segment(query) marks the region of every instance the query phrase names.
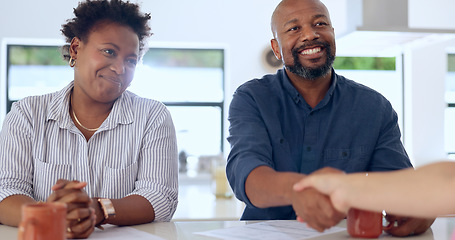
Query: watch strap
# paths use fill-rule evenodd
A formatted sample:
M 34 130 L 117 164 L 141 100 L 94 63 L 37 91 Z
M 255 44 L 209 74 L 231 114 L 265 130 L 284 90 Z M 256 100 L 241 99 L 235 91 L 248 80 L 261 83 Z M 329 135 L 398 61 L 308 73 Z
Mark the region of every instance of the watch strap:
M 98 202 L 104 214 L 104 221 L 101 223 L 103 224 L 107 223 L 109 219 L 115 217 L 115 209 L 113 205 L 111 200 L 106 198 L 98 198 Z

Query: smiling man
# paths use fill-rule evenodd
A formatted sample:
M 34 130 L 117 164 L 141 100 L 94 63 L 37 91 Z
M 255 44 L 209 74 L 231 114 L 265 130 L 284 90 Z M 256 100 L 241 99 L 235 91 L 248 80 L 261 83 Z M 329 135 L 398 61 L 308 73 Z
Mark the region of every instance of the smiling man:
M 275 56 L 284 63 L 284 68 L 273 74 L 249 81 L 238 88 L 234 94 L 229 110 L 230 132 L 228 139 L 231 145 L 231 151 L 228 158 L 227 173 L 229 181 L 237 197 L 246 204 L 242 220 L 267 219 L 297 219 L 320 231 L 335 225 L 346 216 L 335 210 L 326 196 L 310 188 L 298 193 L 292 190 L 293 184 L 308 175 L 329 172 L 387 171 L 413 167 L 400 140 L 401 135 L 397 120 L 397 115 L 388 100 L 376 91 L 336 74 L 332 67 L 336 51 L 334 31 L 327 8 L 319 0 L 283 0 L 276 8 L 272 17 L 271 26 L 274 38 L 270 41 Z M 419 219 L 390 216 L 399 224 L 388 232 L 394 235 L 403 236 L 425 232 L 434 219 Z

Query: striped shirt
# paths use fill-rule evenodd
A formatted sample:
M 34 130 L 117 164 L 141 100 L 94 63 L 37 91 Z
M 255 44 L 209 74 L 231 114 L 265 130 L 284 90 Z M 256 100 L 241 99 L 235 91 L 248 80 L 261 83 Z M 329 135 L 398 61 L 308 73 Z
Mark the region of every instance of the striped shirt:
M 20 194 L 29 196 L 38 201 L 45 201 L 51 193 L 51 188 L 58 179 L 76 180 L 87 182 L 85 190 L 90 197 L 117 199 L 132 195 L 139 195 L 147 199 L 155 210 L 155 221 L 170 221 L 176 209 L 178 200 L 178 183 L 177 148 L 175 129 L 169 112 L 163 104 L 157 101 L 141 98 L 126 90 L 115 102 L 111 113 L 88 141 L 75 125 L 69 115 L 69 100 L 71 91 L 74 85 L 72 81 L 67 87 L 57 92 L 41 96 L 27 97 L 13 104 L 12 108 L 5 118 L 0 135 L 0 201 L 9 196 Z

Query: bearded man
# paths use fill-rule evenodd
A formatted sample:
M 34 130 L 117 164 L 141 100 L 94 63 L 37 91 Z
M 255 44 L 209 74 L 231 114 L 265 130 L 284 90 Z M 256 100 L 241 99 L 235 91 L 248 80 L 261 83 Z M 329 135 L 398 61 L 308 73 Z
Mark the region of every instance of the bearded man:
M 271 46 L 277 59 L 281 59 L 285 67 L 274 74 L 266 75 L 259 79 L 254 79 L 243 84 L 235 92 L 230 106 L 228 119 L 230 123 L 228 140 L 231 145 L 226 171 L 231 186 L 237 198 L 247 204 L 241 220 L 290 219 L 298 219 L 306 222 L 309 226 L 321 231 L 338 224 L 346 215 L 334 209 L 328 197 L 310 188 L 297 193 L 292 188 L 293 184 L 310 174 L 329 172 L 345 172 L 388 171 L 413 167 L 400 139 L 401 135 L 398 123 L 398 118 L 389 101 L 378 92 L 335 73 L 332 67 L 336 51 L 334 30 L 326 6 L 318 0 L 284 0 L 276 7 L 271 20 L 271 27 L 274 37 L 271 41 Z M 421 219 L 389 216 L 389 220 L 397 221 L 397 225 L 388 231 L 391 235 L 400 236 L 423 233 L 430 227 L 434 219 Z

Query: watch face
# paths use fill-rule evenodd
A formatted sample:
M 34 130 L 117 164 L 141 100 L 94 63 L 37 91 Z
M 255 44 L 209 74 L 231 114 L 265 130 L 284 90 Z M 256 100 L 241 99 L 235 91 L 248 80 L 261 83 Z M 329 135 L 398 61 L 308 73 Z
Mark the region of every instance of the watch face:
M 99 199 L 100 202 L 104 212 L 105 212 L 105 215 L 111 216 L 115 215 L 115 210 L 113 205 L 110 199 Z

